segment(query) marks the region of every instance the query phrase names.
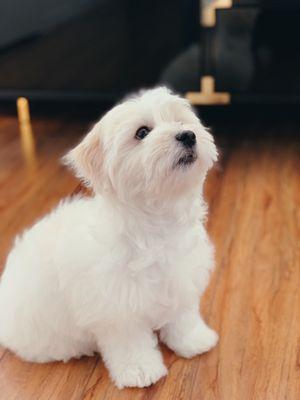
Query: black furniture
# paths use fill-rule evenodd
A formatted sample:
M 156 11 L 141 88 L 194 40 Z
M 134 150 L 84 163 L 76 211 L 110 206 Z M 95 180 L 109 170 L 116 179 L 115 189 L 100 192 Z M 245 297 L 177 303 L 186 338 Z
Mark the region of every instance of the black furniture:
M 138 0 L 68 0 L 54 3 L 50 0 L 2 0 L 0 32 L 0 101 L 14 100 L 19 96 L 24 96 L 32 100 L 68 101 L 89 100 L 112 102 L 129 92 L 143 87 L 164 84 L 184 94 L 195 104 L 230 104 L 253 103 L 257 104 L 276 103 L 300 103 L 300 4 L 298 0 L 156 0 L 150 2 Z
M 131 91 L 164 82 L 170 84 L 173 76 L 177 77 L 177 69 L 173 72 L 174 61 L 181 56 L 193 43 L 198 45 L 199 21 L 199 2 L 192 0 L 154 0 L 150 2 L 138 0 L 67 0 L 54 2 L 50 0 L 15 0 L 13 8 L 11 0 L 2 0 L 0 34 L 0 100 L 14 99 L 18 96 L 24 96 L 32 100 L 65 100 L 69 101 L 90 100 L 112 102 Z M 197 65 L 190 69 L 191 73 L 185 75 L 184 83 L 180 78 L 176 89 L 184 92 L 188 90 L 198 90 L 198 58 L 193 58 Z M 190 77 L 194 74 L 195 78 L 192 84 Z
M 196 104 L 266 103 L 300 103 L 300 3 L 296 0 L 235 0 L 214 0 L 210 1 L 202 0 L 200 28 L 201 32 L 201 47 L 200 74 L 201 88 L 200 93 L 190 93 L 189 98 Z

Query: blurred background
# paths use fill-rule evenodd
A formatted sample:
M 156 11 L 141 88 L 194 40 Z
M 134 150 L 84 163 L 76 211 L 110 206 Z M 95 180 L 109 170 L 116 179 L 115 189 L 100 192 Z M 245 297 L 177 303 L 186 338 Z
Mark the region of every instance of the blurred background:
M 300 5 L 296 0 L 275 1 L 267 0 L 201 0 L 154 0 L 150 2 L 135 0 L 18 0 L 1 0 L 0 31 L 0 101 L 15 100 L 16 96 L 27 96 L 30 100 L 75 101 L 85 100 L 112 103 L 127 93 L 143 87 L 164 84 L 183 94 L 200 91 L 200 84 L 202 76 L 212 76 L 215 81 L 215 91 L 230 93 L 229 103 L 300 102 L 300 86 L 299 71 L 300 63 L 299 48 L 300 27 L 298 22 Z M 208 103 L 212 101 L 197 100 L 194 96 L 193 102 Z
M 220 335 L 220 342 L 214 351 L 189 361 L 181 359 L 164 347 L 163 352 L 169 371 L 168 377 L 150 389 L 118 391 L 111 385 L 101 359 L 97 356 L 61 364 L 42 365 L 23 362 L 0 347 L 0 391 L 2 399 L 41 400 L 80 399 L 225 400 L 269 400 L 298 399 L 300 391 L 299 363 L 300 357 L 300 134 L 300 0 L 0 0 L 0 271 L 4 266 L 7 255 L 15 236 L 55 206 L 62 198 L 78 193 L 89 195 L 75 177 L 60 164 L 60 157 L 79 141 L 101 115 L 125 95 L 141 88 L 165 85 L 189 99 L 202 120 L 212 131 L 220 152 L 219 161 L 208 176 L 205 186 L 205 197 L 209 205 L 208 231 L 216 247 L 216 270 L 201 305 L 204 318 Z

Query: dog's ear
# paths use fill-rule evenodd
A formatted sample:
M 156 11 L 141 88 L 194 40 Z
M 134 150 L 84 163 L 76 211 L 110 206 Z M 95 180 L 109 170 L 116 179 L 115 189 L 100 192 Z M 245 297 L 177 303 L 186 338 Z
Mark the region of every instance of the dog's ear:
M 96 192 L 103 185 L 103 149 L 100 138 L 101 134 L 100 123 L 97 123 L 92 129 L 78 145 L 67 153 L 62 159 L 63 163 L 72 169 L 77 177 L 84 181 L 85 184 L 92 187 Z

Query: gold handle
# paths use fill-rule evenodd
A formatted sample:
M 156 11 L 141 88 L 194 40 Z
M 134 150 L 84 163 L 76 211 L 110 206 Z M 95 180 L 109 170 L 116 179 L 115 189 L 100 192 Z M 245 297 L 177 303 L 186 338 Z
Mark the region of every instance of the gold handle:
M 221 105 L 225 105 L 230 103 L 230 93 L 226 92 L 215 92 L 215 79 L 211 76 L 203 76 L 201 79 L 201 92 L 187 92 L 186 97 L 190 102 L 191 104 L 198 105 L 215 105 L 219 104 Z
M 224 9 L 231 8 L 232 6 L 232 0 L 200 0 L 202 5 L 201 10 L 201 25 L 204 27 L 212 27 L 216 25 L 216 10 L 219 9 Z

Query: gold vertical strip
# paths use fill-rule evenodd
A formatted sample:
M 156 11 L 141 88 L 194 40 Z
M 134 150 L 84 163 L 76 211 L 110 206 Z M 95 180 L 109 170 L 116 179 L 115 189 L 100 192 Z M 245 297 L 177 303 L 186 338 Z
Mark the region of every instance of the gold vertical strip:
M 23 97 L 17 98 L 17 108 L 19 127 L 20 131 L 21 145 L 22 152 L 25 162 L 28 167 L 32 167 L 36 166 L 37 159 L 36 158 L 35 140 L 31 124 L 29 104 L 28 100 Z

